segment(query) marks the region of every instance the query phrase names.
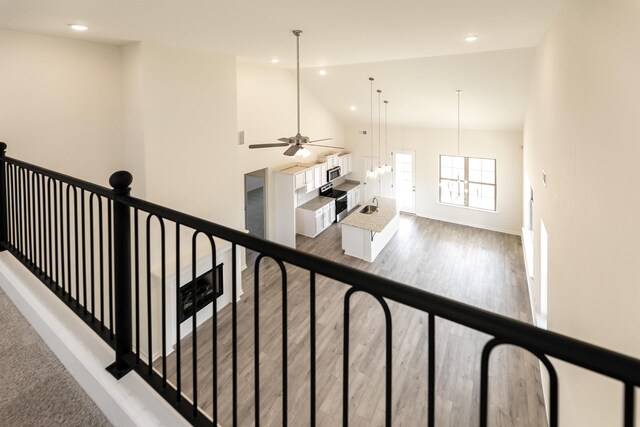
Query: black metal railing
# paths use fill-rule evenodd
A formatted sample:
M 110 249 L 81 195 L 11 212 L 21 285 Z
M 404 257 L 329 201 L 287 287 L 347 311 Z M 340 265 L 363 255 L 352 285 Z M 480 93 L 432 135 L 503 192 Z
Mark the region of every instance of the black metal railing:
M 549 373 L 550 385 L 549 425 L 558 426 L 558 395 L 559 379 L 550 358 L 558 359 L 621 382 L 621 406 L 624 411 L 624 426 L 631 427 L 634 422 L 634 389 L 640 385 L 640 360 L 549 331 L 331 261 L 264 240 L 212 222 L 130 196 L 131 174 L 117 171 L 110 179 L 111 190 L 4 156 L 6 145 L 2 144 L 0 156 L 0 243 L 115 349 L 115 363 L 108 368 L 118 378 L 133 369 L 193 425 L 218 425 L 221 407 L 230 412 L 230 424 L 247 423 L 239 418 L 239 294 L 239 251 L 243 248 L 258 252 L 253 271 L 253 422 L 257 427 L 264 415 L 261 407 L 260 298 L 265 285 L 261 278 L 261 264 L 268 259 L 274 261 L 279 283 L 282 351 L 281 372 L 282 425 L 287 425 L 290 398 L 288 293 L 292 284 L 287 280 L 290 269 L 301 269 L 309 273 L 309 425 L 317 425 L 317 278 L 321 276 L 344 284 L 342 378 L 342 423 L 349 425 L 349 367 L 351 300 L 356 291 L 371 295 L 382 308 L 385 324 L 385 425 L 391 425 L 393 418 L 393 318 L 388 301 L 427 313 L 427 425 L 436 426 L 436 319 L 444 319 L 491 336 L 481 352 L 479 411 L 479 426 L 487 426 L 489 394 L 489 362 L 492 351 L 499 345 L 512 345 L 528 351 L 540 360 Z M 215 267 L 223 253 L 230 256 L 231 274 L 231 312 L 219 311 L 215 297 L 208 317 L 195 313 L 186 323 L 171 314 L 180 310 L 180 288 L 183 282 L 195 284 L 201 270 Z M 218 395 L 219 364 L 231 357 L 231 397 L 221 403 Z M 223 349 L 219 331 L 219 313 L 227 313 L 230 325 L 230 349 Z M 222 350 L 227 358 L 218 357 Z

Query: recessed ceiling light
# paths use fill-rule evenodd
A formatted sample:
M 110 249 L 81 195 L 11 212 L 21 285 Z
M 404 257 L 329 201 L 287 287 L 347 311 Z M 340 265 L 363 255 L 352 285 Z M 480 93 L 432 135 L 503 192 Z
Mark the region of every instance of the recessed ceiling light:
M 88 27 L 84 25 L 80 24 L 70 24 L 69 26 L 72 30 L 81 32 L 84 31 L 88 30 Z
M 274 57 L 274 58 L 271 59 L 270 62 L 275 64 L 276 63 L 280 62 L 279 61 L 279 59 Z
M 468 42 L 473 42 L 477 40 L 478 38 L 478 36 L 476 35 L 470 35 L 463 38 Z
M 356 106 L 351 106 L 350 109 L 352 111 L 356 111 L 357 110 Z
M 319 73 L 319 75 L 324 76 L 327 74 L 326 70 L 321 70 L 317 73 Z

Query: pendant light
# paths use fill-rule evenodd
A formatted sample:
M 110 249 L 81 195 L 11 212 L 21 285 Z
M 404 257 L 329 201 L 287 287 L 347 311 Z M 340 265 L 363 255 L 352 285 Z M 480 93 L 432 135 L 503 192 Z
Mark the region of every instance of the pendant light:
M 371 165 L 370 169 L 366 173 L 366 179 L 376 179 L 378 174 L 374 168 L 373 161 L 373 84 L 374 78 L 369 76 L 370 86 L 370 103 L 371 107 L 370 124 L 370 131 L 371 153 Z
M 387 116 L 387 112 L 388 100 L 384 100 L 386 101 L 383 101 L 385 105 L 385 159 L 385 163 L 383 167 L 383 169 L 384 173 L 388 173 L 391 172 L 392 168 L 391 167 L 388 163 L 388 137 Z
M 378 165 L 376 171 L 379 176 L 384 175 L 385 171 L 381 164 L 382 159 L 381 152 L 381 103 L 380 105 L 381 97 L 381 93 L 382 91 L 378 89 L 377 91 L 378 95 L 378 144 Z

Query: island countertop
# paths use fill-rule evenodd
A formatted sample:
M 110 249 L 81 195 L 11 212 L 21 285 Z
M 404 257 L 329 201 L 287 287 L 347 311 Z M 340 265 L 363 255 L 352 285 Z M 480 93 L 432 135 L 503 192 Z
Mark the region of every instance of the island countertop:
M 360 210 L 366 206 L 371 204 L 376 205 L 372 202 L 373 198 L 369 200 L 344 219 L 341 224 L 360 228 L 377 232 L 382 232 L 386 226 L 390 223 L 393 218 L 398 215 L 398 211 L 395 199 L 377 197 L 378 202 L 378 210 L 371 214 L 360 213 Z

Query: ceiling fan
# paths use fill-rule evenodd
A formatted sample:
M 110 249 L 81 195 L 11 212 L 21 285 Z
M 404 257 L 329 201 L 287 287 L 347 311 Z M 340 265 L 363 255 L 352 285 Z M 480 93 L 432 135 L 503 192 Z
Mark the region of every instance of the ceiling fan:
M 310 144 L 317 147 L 323 147 L 341 149 L 341 147 L 315 144 L 317 142 L 332 140 L 332 138 L 313 140 L 306 136 L 301 135 L 300 130 L 300 69 L 299 38 L 302 33 L 301 29 L 292 31 L 296 38 L 297 72 L 297 133 L 295 136 L 279 138 L 280 143 L 275 143 L 255 144 L 249 145 L 249 149 L 290 146 L 283 154 L 289 156 L 299 156 L 306 157 L 310 155 L 310 151 L 306 149 L 305 145 Z

